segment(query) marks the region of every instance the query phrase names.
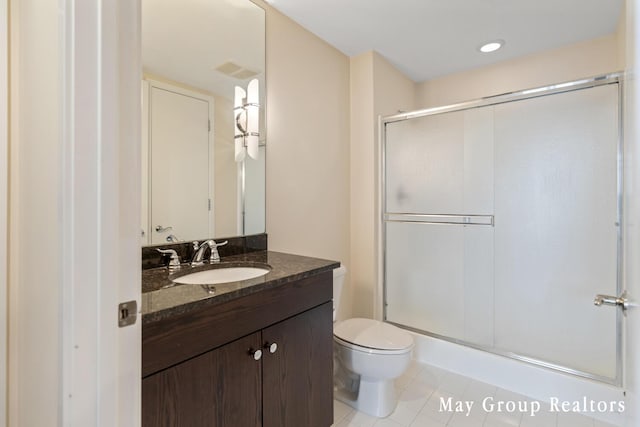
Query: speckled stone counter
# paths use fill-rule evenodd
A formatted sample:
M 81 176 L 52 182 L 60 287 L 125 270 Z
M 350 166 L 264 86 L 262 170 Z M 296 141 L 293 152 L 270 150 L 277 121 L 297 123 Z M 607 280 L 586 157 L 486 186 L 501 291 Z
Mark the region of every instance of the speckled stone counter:
M 212 306 L 243 296 L 282 285 L 337 268 L 340 262 L 269 251 L 254 252 L 223 257 L 220 263 L 193 268 L 183 263 L 181 270 L 174 275 L 183 275 L 205 269 L 241 266 L 265 267 L 271 269 L 266 275 L 248 280 L 207 286 L 174 284 L 170 279 L 168 269 L 164 267 L 142 270 L 142 326 Z

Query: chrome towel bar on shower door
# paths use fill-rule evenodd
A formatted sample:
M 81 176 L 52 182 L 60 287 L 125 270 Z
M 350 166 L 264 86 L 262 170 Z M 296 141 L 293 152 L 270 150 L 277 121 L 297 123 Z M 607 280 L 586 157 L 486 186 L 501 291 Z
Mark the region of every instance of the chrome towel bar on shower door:
M 467 225 L 475 225 L 494 226 L 494 215 L 471 215 L 449 214 L 445 215 L 423 214 L 393 213 L 386 213 L 384 216 L 384 220 L 388 222 L 418 223 L 427 224 Z

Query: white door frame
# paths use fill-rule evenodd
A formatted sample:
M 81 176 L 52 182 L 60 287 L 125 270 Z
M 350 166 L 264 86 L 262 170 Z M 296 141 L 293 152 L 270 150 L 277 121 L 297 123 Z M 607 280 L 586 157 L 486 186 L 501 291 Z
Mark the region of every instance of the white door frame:
M 62 232 L 61 367 L 60 384 L 61 426 L 140 426 L 141 346 L 141 319 L 133 326 L 118 328 L 118 302 L 134 300 L 140 305 L 140 188 L 130 184 L 140 182 L 140 98 L 141 66 L 140 43 L 140 3 L 136 0 L 60 0 L 61 44 L 60 56 L 61 94 L 62 187 L 61 192 Z

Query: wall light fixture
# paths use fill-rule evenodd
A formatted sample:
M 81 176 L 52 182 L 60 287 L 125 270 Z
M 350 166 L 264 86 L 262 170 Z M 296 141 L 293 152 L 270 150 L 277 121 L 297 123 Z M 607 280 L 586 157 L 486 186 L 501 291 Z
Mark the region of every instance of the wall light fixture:
M 248 84 L 246 92 L 241 86 L 235 86 L 234 108 L 233 112 L 234 116 L 235 130 L 235 161 L 239 162 L 243 161 L 248 153 L 249 157 L 253 159 L 258 159 L 259 153 L 259 111 L 260 107 L 259 102 L 259 84 L 258 79 L 252 79 Z

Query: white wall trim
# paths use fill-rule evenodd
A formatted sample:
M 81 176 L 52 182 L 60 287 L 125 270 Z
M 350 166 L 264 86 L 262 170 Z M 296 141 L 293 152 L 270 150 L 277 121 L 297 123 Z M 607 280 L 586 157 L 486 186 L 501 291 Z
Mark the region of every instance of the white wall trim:
M 134 299 L 140 307 L 140 263 L 139 244 L 140 216 L 140 188 L 130 184 L 140 182 L 140 87 L 141 83 L 139 1 L 62 0 L 60 4 L 61 18 L 61 107 L 62 175 L 61 202 L 62 220 L 61 365 L 61 426 L 138 426 L 140 422 L 140 367 L 141 321 L 130 327 L 121 329 L 117 326 L 119 302 Z

